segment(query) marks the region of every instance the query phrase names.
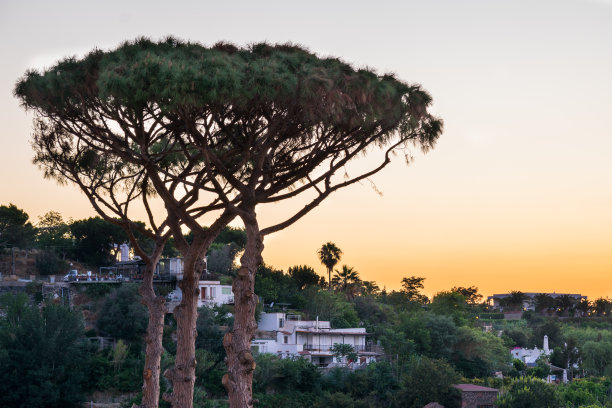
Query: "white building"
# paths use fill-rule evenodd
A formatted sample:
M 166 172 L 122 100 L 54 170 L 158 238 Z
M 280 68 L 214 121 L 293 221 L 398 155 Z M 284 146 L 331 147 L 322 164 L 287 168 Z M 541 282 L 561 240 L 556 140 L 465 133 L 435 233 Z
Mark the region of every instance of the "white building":
M 198 285 L 200 292 L 200 296 L 198 300 L 198 307 L 206 306 L 210 307 L 215 306 L 219 306 L 223 304 L 234 304 L 234 296 L 231 285 L 223 285 L 218 281 L 199 281 Z
M 366 341 L 367 334 L 365 328 L 332 329 L 329 321 L 302 321 L 298 315 L 290 315 L 283 313 L 261 313 L 256 337 L 251 343 L 252 348 L 255 352 L 276 354 L 282 358 L 302 356 L 320 367 L 330 367 L 340 365 L 345 365 L 345 361 L 340 361 L 330 350 L 335 343 L 351 345 L 357 354 L 358 361 L 347 363 L 353 368 L 373 362 L 379 354 Z
M 548 340 L 548 336 L 545 334 L 543 342 L 543 349 L 539 349 L 535 346 L 533 349 L 529 349 L 516 347 L 511 350 L 511 354 L 513 359 L 518 359 L 522 361 L 529 367 L 535 366 L 538 358 L 543 355 L 548 357 L 552 352 L 549 348 Z
M 208 306 L 207 307 L 219 306 L 225 304 L 234 304 L 234 297 L 231 285 L 223 285 L 218 281 L 199 281 L 198 286 L 200 292 L 198 299 L 198 307 Z M 176 305 L 182 300 L 182 294 L 181 289 L 178 287 L 167 295 L 167 299 L 169 303 L 169 310 L 173 310 Z

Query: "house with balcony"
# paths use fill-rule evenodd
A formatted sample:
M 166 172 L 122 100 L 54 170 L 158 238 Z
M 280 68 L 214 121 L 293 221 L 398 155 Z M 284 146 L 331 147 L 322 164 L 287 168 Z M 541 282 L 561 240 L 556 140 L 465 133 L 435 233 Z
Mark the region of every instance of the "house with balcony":
M 234 304 L 234 296 L 231 285 L 223 285 L 218 281 L 199 281 L 198 285 L 200 292 L 198 303 L 198 307 L 207 306 L 207 307 L 218 306 L 225 304 Z
M 358 368 L 376 360 L 377 356 L 381 355 L 378 349 L 367 341 L 368 334 L 364 328 L 351 328 L 333 329 L 329 321 L 309 320 L 301 320 L 301 316 L 282 313 L 262 313 L 259 318 L 257 336 L 251 343 L 252 348 L 255 352 L 276 354 L 281 358 L 304 358 L 321 368 L 347 365 L 351 368 Z M 331 350 L 335 343 L 351 345 L 357 355 L 357 361 L 346 362 L 341 358 L 337 358 Z
M 223 285 L 218 281 L 209 281 L 201 280 L 198 284 L 199 291 L 198 303 L 198 307 L 206 306 L 207 307 L 219 306 L 225 304 L 234 304 L 234 297 L 231 285 Z M 178 287 L 168 294 L 167 298 L 169 311 L 172 313 L 174 308 L 182 299 L 182 294 L 181 289 Z

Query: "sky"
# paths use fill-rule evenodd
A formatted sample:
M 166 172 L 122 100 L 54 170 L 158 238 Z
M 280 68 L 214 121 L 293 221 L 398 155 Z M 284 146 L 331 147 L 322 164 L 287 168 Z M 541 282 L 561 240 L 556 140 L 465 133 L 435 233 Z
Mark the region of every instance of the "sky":
M 95 47 L 108 50 L 140 35 L 158 39 L 169 35 L 210 45 L 222 40 L 241 45 L 262 41 L 300 44 L 321 56 L 337 56 L 357 67 L 371 67 L 381 74 L 391 72 L 404 81 L 421 84 L 434 98 L 433 112 L 445 121 L 445 130 L 434 150 L 424 154 L 416 150 L 409 166 L 399 157 L 369 182 L 338 192 L 297 223 L 265 240 L 264 261 L 282 270 L 296 264 L 312 265 L 322 276 L 325 272 L 315 253 L 324 242 L 332 241 L 345 252 L 340 263 L 356 268 L 363 280 L 375 280 L 382 288 L 398 289 L 403 276 L 423 276 L 428 296 L 455 286 L 477 286 L 484 296 L 508 291 L 581 293 L 593 298 L 612 295 L 612 0 L 537 0 L 307 1 L 234 1 L 229 3 L 201 1 L 24 1 L 4 0 L 0 2 L 0 146 L 0 204 L 13 203 L 27 212 L 34 223 L 50 209 L 76 219 L 95 215 L 89 203 L 76 188 L 45 179 L 33 164 L 30 143 L 32 120 L 12 95 L 13 84 L 28 69 L 42 69 L 67 56 L 82 55 Z M 262 225 L 267 225 L 283 214 L 291 214 L 293 202 L 257 209 Z

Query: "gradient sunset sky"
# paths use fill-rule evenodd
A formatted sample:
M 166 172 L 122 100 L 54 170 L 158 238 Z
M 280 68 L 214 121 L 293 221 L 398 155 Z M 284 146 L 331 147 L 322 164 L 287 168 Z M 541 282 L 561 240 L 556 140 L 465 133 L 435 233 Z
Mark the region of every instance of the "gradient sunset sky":
M 13 203 L 27 211 L 34 222 L 50 209 L 76 219 L 95 215 L 86 198 L 75 189 L 42 178 L 42 173 L 31 163 L 32 153 L 29 142 L 33 119 L 21 109 L 12 94 L 14 83 L 29 68 L 45 69 L 63 57 L 83 54 L 95 47 L 109 49 L 141 35 L 158 39 L 169 35 L 210 45 L 222 39 L 241 45 L 259 41 L 299 43 L 322 56 L 336 56 L 356 66 L 369 66 L 381 73 L 392 72 L 404 81 L 422 84 L 435 99 L 433 111 L 445 120 L 445 131 L 435 149 L 425 155 L 415 150 L 412 164 L 407 166 L 400 157 L 373 180 L 382 197 L 366 182 L 335 194 L 294 226 L 266 239 L 265 262 L 278 268 L 307 263 L 323 275 L 325 270 L 316 258 L 316 249 L 331 240 L 345 252 L 341 263 L 355 267 L 363 279 L 377 281 L 382 288 L 397 289 L 403 276 L 424 276 L 427 295 L 456 286 L 477 285 L 483 295 L 511 291 L 583 293 L 591 298 L 612 296 L 612 0 L 515 0 L 329 1 L 209 1 L 1 1 L 0 6 L 0 204 Z M 280 204 L 259 210 L 263 225 L 295 207 Z

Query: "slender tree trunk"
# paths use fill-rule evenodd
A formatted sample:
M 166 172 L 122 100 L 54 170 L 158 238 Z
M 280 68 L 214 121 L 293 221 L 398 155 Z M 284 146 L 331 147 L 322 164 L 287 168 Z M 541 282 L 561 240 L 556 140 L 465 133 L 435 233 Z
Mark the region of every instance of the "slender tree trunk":
M 153 278 L 156 265 L 159 259 L 159 255 L 146 265 L 146 269 L 142 284 L 139 289 L 143 302 L 148 309 L 149 315 L 149 320 L 145 339 L 146 347 L 145 362 L 143 374 L 142 400 L 140 408 L 157 408 L 159 404 L 160 384 L 160 366 L 161 356 L 163 352 L 162 340 L 163 336 L 164 318 L 167 310 L 164 297 L 155 295 L 153 284 Z
M 247 240 L 245 251 L 241 259 L 241 266 L 236 277 L 233 282 L 233 289 L 235 300 L 234 325 L 232 332 L 226 334 L 223 341 L 224 346 L 226 350 L 228 371 L 223 378 L 223 383 L 229 395 L 229 402 L 230 408 L 253 408 L 252 389 L 252 379 L 256 364 L 252 355 L 250 344 L 254 336 L 257 326 L 254 316 L 258 300 L 254 292 L 255 275 L 258 267 L 262 261 L 261 254 L 263 250 L 263 240 L 254 213 L 248 220 L 243 218 L 245 225 Z
M 196 326 L 198 314 L 197 307 L 200 290 L 198 285 L 203 263 L 203 257 L 218 234 L 235 216 L 229 212 L 224 212 L 207 230 L 191 230 L 194 234 L 192 243 L 188 244 L 183 238 L 179 223 L 177 218 L 171 220 L 170 224 L 179 249 L 184 257 L 184 263 L 183 280 L 178 283 L 182 293 L 182 301 L 174 310 L 174 316 L 177 322 L 177 349 L 174 367 L 167 369 L 164 373 L 164 377 L 171 381 L 173 389 L 172 393 L 163 395 L 164 400 L 171 403 L 173 408 L 192 408 L 195 382 L 195 370 L 197 362 L 195 356 L 195 339 L 197 335 Z M 169 207 L 169 214 L 172 214 L 173 208 Z
M 164 376 L 172 382 L 173 390 L 172 395 L 164 394 L 164 399 L 172 404 L 172 408 L 191 408 L 193 404 L 193 398 L 195 379 L 195 370 L 196 364 L 195 353 L 196 323 L 198 314 L 197 309 L 199 290 L 198 284 L 199 280 L 198 266 L 200 253 L 198 250 L 196 255 L 192 253 L 185 257 L 184 272 L 183 280 L 178 283 L 182 293 L 182 301 L 173 311 L 177 323 L 177 347 L 175 365 L 164 372 Z

